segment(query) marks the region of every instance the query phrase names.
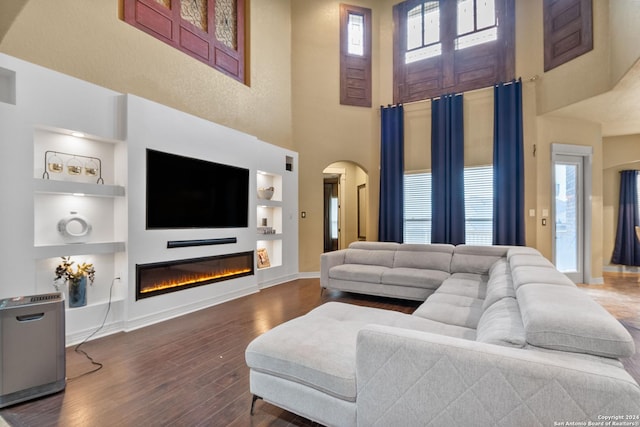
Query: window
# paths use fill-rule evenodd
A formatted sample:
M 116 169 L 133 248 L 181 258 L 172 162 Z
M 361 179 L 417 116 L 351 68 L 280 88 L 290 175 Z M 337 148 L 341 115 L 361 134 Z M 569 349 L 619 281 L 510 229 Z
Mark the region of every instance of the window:
M 126 22 L 164 42 L 228 75 L 245 84 L 245 0 L 123 0 L 123 17 Z
M 406 243 L 431 243 L 431 173 L 404 174 L 404 234 L 403 241 Z
M 498 34 L 497 29 L 497 20 L 496 15 L 495 0 L 458 0 L 457 9 L 457 36 L 455 40 L 455 49 L 458 50 L 497 40 Z
M 424 59 L 440 55 L 442 52 L 442 46 L 440 42 L 440 13 L 438 1 L 430 1 L 419 4 L 407 12 L 407 41 L 405 57 L 405 63 L 412 63 Z
M 465 243 L 476 245 L 492 245 L 493 241 L 493 166 L 483 166 L 481 167 L 464 168 L 465 205 Z
M 481 167 L 469 167 L 464 169 L 465 205 L 465 243 L 475 245 L 493 245 L 493 166 L 483 166 Z M 431 173 L 413 173 L 404 175 L 404 235 L 403 242 L 408 243 L 431 243 Z
M 461 92 L 491 86 L 497 82 L 511 80 L 515 75 L 515 42 L 514 21 L 515 11 L 514 0 L 442 0 L 436 1 L 408 0 L 395 6 L 393 10 L 395 27 L 394 36 L 394 102 L 398 103 L 416 101 L 454 92 Z
M 341 4 L 340 11 L 340 103 L 344 105 L 371 107 L 371 51 L 371 10 L 369 9 Z

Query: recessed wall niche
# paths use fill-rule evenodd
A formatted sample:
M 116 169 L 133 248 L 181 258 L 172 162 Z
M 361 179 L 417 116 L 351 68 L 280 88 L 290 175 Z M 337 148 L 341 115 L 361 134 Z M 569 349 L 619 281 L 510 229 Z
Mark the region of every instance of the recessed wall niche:
M 0 102 L 9 104 L 16 105 L 16 75 L 15 71 L 0 67 Z

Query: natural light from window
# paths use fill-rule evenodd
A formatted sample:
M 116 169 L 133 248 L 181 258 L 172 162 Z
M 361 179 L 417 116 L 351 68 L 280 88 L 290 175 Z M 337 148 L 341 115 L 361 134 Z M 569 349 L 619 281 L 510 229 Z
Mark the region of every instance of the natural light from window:
M 457 36 L 455 42 L 455 48 L 458 50 L 497 40 L 498 36 L 495 4 L 495 0 L 458 0 L 457 11 Z
M 339 208 L 338 209 L 339 204 L 337 196 L 330 199 L 330 229 L 331 239 L 337 239 L 339 234 L 338 220 Z
M 482 166 L 480 167 L 468 167 L 464 169 L 465 205 L 465 243 L 475 245 L 492 245 L 493 222 L 493 166 Z M 431 195 L 432 182 L 431 172 L 404 174 L 404 243 L 419 243 L 426 244 L 431 243 L 431 222 L 432 218 Z
M 349 13 L 348 20 L 348 53 L 352 55 L 363 56 L 364 54 L 364 16 L 356 14 Z
M 440 55 L 442 51 L 440 40 L 440 10 L 438 1 L 429 1 L 421 4 L 411 9 L 407 14 L 407 44 L 405 56 L 405 63 L 412 63 L 424 59 Z

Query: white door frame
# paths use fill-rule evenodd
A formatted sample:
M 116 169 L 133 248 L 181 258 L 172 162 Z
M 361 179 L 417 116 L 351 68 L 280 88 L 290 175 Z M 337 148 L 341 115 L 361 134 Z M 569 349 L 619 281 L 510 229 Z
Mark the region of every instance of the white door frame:
M 559 156 L 564 155 L 578 157 L 582 157 L 582 175 L 581 180 L 583 185 L 581 190 L 582 196 L 582 229 L 580 232 L 582 236 L 582 259 L 577 261 L 582 268 L 582 277 L 578 278 L 578 282 L 590 284 L 594 283 L 591 274 L 592 269 L 591 266 L 591 241 L 592 207 L 591 203 L 592 191 L 592 181 L 593 147 L 587 146 L 555 143 L 551 143 L 551 185 L 552 189 L 551 194 L 552 200 L 551 207 L 552 255 L 554 263 L 556 259 L 556 235 L 555 226 L 556 222 L 555 201 L 555 164 Z

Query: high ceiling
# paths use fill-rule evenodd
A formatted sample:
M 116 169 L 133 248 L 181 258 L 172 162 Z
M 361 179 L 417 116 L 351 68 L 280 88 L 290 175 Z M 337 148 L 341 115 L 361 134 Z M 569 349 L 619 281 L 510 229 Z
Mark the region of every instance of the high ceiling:
M 26 4 L 29 0 L 11 0 L 9 1 L 2 1 L 0 7 L 0 43 L 9 30 L 15 19 Z
M 599 123 L 602 125 L 603 136 L 614 136 L 634 134 L 640 134 L 640 61 L 638 61 L 617 84 L 613 89 L 607 92 L 560 109 L 552 113 L 555 116 L 577 118 Z

